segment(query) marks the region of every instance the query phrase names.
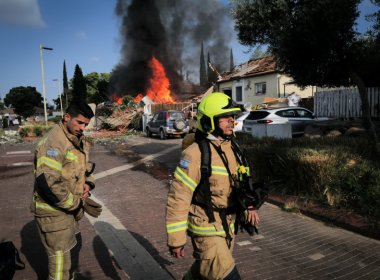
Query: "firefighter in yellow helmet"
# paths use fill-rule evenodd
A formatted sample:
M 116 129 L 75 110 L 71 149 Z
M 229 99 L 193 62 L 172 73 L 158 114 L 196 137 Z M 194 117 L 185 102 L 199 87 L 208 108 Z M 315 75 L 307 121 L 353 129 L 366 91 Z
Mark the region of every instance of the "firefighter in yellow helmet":
M 182 258 L 185 254 L 186 235 L 188 232 L 192 242 L 195 261 L 189 271 L 184 275 L 183 279 L 237 280 L 241 279 L 232 256 L 234 237 L 235 210 L 237 202 L 234 193 L 234 188 L 238 175 L 239 164 L 232 144 L 234 121 L 234 116 L 240 113 L 240 109 L 233 103 L 232 99 L 223 93 L 215 92 L 205 97 L 198 106 L 196 141 L 184 150 L 174 174 L 174 181 L 169 191 L 166 212 L 166 224 L 168 239 L 168 245 L 171 255 L 177 258 Z M 259 224 L 259 217 L 255 208 L 251 207 L 246 212 L 245 218 L 247 223 L 254 225 Z

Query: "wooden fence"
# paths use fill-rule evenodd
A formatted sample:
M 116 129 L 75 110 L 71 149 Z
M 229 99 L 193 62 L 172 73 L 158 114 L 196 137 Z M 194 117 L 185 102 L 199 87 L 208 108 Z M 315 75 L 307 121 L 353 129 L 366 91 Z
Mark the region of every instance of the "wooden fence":
M 355 86 L 354 88 L 343 88 L 319 91 L 316 92 L 314 98 L 314 112 L 315 116 L 320 117 L 347 118 L 362 117 L 361 100 L 358 90 Z M 380 117 L 380 88 L 367 88 L 368 97 L 371 117 Z
M 172 104 L 152 104 L 151 107 L 151 113 L 152 115 L 157 112 L 163 110 L 183 110 L 186 108 L 188 108 L 191 103 L 174 103 Z

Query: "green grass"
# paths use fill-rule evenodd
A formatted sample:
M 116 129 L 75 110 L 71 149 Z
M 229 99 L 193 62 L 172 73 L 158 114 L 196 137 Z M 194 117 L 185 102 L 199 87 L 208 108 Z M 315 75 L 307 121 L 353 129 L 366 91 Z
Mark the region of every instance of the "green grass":
M 380 166 L 379 159 L 375 158 L 370 148 L 370 143 L 366 137 L 334 137 L 311 139 L 307 138 L 285 139 L 264 138 L 258 139 L 246 134 L 237 134 L 237 140 L 251 165 L 252 171 L 257 180 L 269 182 L 272 192 L 287 195 L 292 195 L 312 199 L 331 207 L 348 209 L 375 220 L 380 221 Z

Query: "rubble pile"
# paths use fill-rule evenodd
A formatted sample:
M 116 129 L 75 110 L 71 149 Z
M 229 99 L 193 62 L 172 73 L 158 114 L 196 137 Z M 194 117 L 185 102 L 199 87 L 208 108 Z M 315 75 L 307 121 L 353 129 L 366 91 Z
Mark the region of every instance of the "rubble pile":
M 118 105 L 113 104 L 111 105 L 104 105 L 104 103 L 101 107 L 97 108 L 96 124 L 97 130 L 104 128 L 112 130 L 121 131 L 125 131 L 129 128 L 132 123 L 140 120 L 143 113 L 143 107 L 132 106 Z

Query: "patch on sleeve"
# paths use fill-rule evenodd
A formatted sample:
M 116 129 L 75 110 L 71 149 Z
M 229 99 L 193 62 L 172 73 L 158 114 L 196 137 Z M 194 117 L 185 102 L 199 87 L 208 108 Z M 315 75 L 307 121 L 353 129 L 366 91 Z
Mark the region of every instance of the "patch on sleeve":
M 185 159 L 181 159 L 179 163 L 179 166 L 184 169 L 187 169 L 189 167 L 190 161 Z
M 46 156 L 53 157 L 58 157 L 59 153 L 59 151 L 55 149 L 48 149 L 46 153 L 48 155 Z

